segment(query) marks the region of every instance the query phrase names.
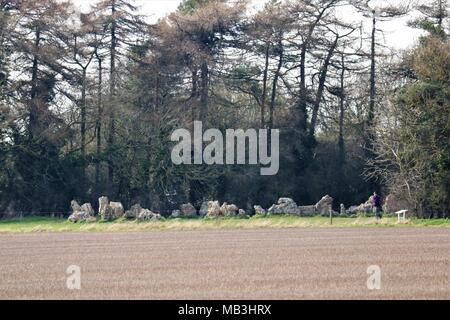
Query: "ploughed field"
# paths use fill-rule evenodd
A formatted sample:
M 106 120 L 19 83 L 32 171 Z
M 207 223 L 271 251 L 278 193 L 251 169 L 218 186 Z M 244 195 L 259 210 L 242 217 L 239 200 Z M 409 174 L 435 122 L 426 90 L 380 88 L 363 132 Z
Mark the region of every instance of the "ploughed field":
M 11 233 L 0 234 L 0 299 L 117 299 L 304 299 L 450 299 L 450 229 L 426 227 L 378 228 L 312 228 L 174 231 L 157 232 Z M 66 271 L 70 265 L 80 266 L 80 290 L 69 290 L 66 285 L 68 275 Z M 368 272 L 368 266 L 380 266 L 380 289 L 369 290 L 367 284 L 368 278 L 375 279 Z

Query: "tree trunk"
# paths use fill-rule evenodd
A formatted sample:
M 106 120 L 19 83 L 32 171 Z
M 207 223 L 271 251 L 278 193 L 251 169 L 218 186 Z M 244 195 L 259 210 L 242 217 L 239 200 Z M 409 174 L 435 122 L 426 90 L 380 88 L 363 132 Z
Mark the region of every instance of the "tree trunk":
M 260 114 L 260 127 L 264 129 L 266 125 L 265 120 L 265 107 L 266 103 L 267 87 L 268 76 L 269 62 L 269 58 L 270 44 L 268 43 L 266 44 L 265 57 L 265 66 L 263 76 L 263 90 L 261 99 Z
M 33 56 L 32 77 L 31 81 L 30 104 L 29 110 L 30 114 L 29 125 L 29 135 L 31 140 L 35 140 L 40 133 L 39 126 L 39 104 L 37 96 L 38 78 L 39 60 L 38 56 L 39 48 L 41 37 L 40 29 L 41 28 L 37 27 L 35 33 L 35 39 Z
M 338 149 L 337 164 L 336 168 L 338 187 L 337 193 L 339 202 L 343 203 L 348 200 L 346 197 L 348 190 L 345 186 L 346 186 L 346 176 L 344 168 L 346 159 L 345 154 L 344 128 L 345 96 L 345 56 L 342 52 L 341 59 L 341 71 L 340 75 L 339 104 L 339 126 Z
M 446 11 L 444 7 L 443 2 L 442 0 L 439 0 L 438 3 L 439 8 L 437 9 L 439 10 L 438 17 L 438 26 L 439 30 L 438 30 L 441 34 L 443 31 L 443 18 L 445 17 Z
M 85 158 L 86 154 L 86 68 L 83 68 L 82 73 L 82 88 L 81 109 L 81 126 L 81 151 L 83 159 Z
M 371 54 L 370 89 L 370 93 L 369 108 L 367 120 L 367 125 L 365 138 L 366 158 L 369 160 L 375 158 L 375 154 L 373 148 L 374 135 L 372 131 L 374 125 L 375 119 L 376 90 L 376 21 L 376 14 L 373 10 L 373 18 L 372 25 L 373 23 L 372 33 Z M 379 183 L 374 179 L 368 180 L 371 189 L 376 190 L 378 189 Z
M 191 70 L 192 76 L 192 83 L 191 94 L 191 98 L 193 102 L 190 106 L 191 110 L 192 117 L 192 121 L 196 121 L 196 117 L 195 112 L 196 114 L 195 106 L 196 102 L 197 104 L 198 92 L 198 73 L 196 68 L 194 67 L 193 66 Z
M 342 54 L 341 63 L 342 68 L 340 76 L 340 85 L 339 108 L 339 130 L 338 147 L 339 153 L 338 157 L 339 161 L 339 165 L 342 166 L 345 162 L 345 149 L 344 132 L 345 100 L 344 84 L 345 78 L 345 59 L 344 54 Z
M 373 12 L 373 24 L 371 42 L 371 54 L 370 89 L 370 98 L 369 102 L 368 123 L 368 127 L 372 127 L 374 120 L 376 92 L 376 63 L 375 59 L 376 43 L 376 19 L 375 12 Z
M 203 62 L 201 66 L 201 82 L 200 103 L 200 112 L 199 119 L 205 123 L 207 121 L 208 115 L 208 101 L 209 79 L 209 73 L 208 66 L 206 62 Z
M 314 137 L 318 115 L 318 113 L 323 96 L 329 64 L 336 48 L 338 41 L 339 37 L 336 36 L 335 40 L 330 48 L 326 57 L 324 61 L 324 64 L 320 73 L 318 90 L 317 92 L 312 114 L 309 133 L 312 138 Z
M 281 40 L 278 45 L 279 54 L 279 58 L 276 72 L 275 73 L 272 86 L 272 90 L 270 107 L 269 114 L 269 130 L 273 129 L 274 119 L 274 111 L 276 99 L 277 91 L 278 80 L 279 78 L 281 67 L 282 69 L 284 55 L 283 48 Z M 271 135 L 268 136 L 271 137 Z
M 298 129 L 300 133 L 300 138 L 305 137 L 307 132 L 307 107 L 306 72 L 306 54 L 315 29 L 325 13 L 332 4 L 331 1 L 326 7 L 321 10 L 315 20 L 309 28 L 308 33 L 305 39 L 302 44 L 301 48 L 300 57 L 300 87 L 299 96 L 297 104 L 297 109 Z
M 294 163 L 294 171 L 297 179 L 301 179 L 309 164 L 312 157 L 312 148 L 308 135 L 308 126 L 307 122 L 308 118 L 307 109 L 307 99 L 306 76 L 306 58 L 307 50 L 316 26 L 321 19 L 324 12 L 323 10 L 319 15 L 314 23 L 310 26 L 307 37 L 304 40 L 300 49 L 300 85 L 299 96 L 297 100 L 295 116 L 296 127 L 294 131 L 295 139 L 296 139 L 293 151 L 293 157 L 296 159 Z M 296 188 L 296 196 L 304 195 L 305 191 L 302 185 L 298 184 Z
M 306 54 L 307 44 L 305 41 L 302 45 L 300 56 L 300 88 L 299 97 L 297 105 L 298 129 L 301 135 L 305 134 L 307 130 L 307 107 L 306 100 L 307 96 L 306 85 L 306 73 L 305 69 L 306 59 Z
M 112 1 L 111 13 L 113 21 L 111 27 L 111 35 L 110 58 L 110 95 L 109 100 L 110 104 L 109 121 L 108 148 L 108 183 L 110 187 L 113 183 L 114 173 L 113 152 L 113 148 L 115 135 L 115 106 L 116 76 L 116 48 L 117 44 L 116 25 L 115 17 L 116 11 L 115 0 Z
M 99 188 L 100 174 L 100 157 L 102 144 L 101 139 L 102 119 L 103 113 L 102 90 L 102 64 L 102 60 L 97 54 L 98 66 L 98 80 L 97 95 L 98 93 L 97 100 L 97 109 L 96 132 L 96 158 L 95 175 L 95 179 L 96 187 Z

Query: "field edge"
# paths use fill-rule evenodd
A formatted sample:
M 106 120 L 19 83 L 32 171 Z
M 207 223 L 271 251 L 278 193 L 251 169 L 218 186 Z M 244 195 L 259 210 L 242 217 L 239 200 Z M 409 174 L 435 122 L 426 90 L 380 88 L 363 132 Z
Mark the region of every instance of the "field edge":
M 43 217 L 29 217 L 20 219 L 0 220 L 0 233 L 19 233 L 42 232 L 112 232 L 117 231 L 122 232 L 131 231 L 171 231 L 194 230 L 218 230 L 280 228 L 301 228 L 320 227 L 324 228 L 347 227 L 369 227 L 373 228 L 392 227 L 442 227 L 446 228 L 450 227 L 450 219 L 418 219 L 412 218 L 405 221 L 398 222 L 396 217 L 385 217 L 379 223 L 373 217 L 360 217 L 354 218 L 340 217 L 334 218 L 331 225 L 330 218 L 317 216 L 313 217 L 307 217 L 291 216 L 282 216 L 251 217 L 246 219 L 234 217 L 214 219 L 203 218 L 170 218 L 159 221 L 139 222 L 120 219 L 112 222 L 107 222 L 99 221 L 91 223 L 70 223 L 66 219 Z

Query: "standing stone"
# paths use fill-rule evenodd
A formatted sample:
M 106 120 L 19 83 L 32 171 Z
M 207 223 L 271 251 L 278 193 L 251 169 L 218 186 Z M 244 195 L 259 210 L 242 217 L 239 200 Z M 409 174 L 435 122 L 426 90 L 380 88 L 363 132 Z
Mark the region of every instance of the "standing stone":
M 294 200 L 290 198 L 279 198 L 278 203 L 279 204 L 296 204 Z
M 68 221 L 73 222 L 71 223 L 83 222 L 90 218 L 92 218 L 90 215 L 85 212 L 81 211 L 78 211 L 73 213 L 69 216 Z
M 174 218 L 179 218 L 181 215 L 181 211 L 179 210 L 173 210 L 171 216 Z
M 142 209 L 137 218 L 140 221 L 148 221 L 153 219 L 155 215 L 151 210 L 146 209 Z
M 265 209 L 264 209 L 260 206 L 259 205 L 255 205 L 254 207 L 255 213 L 255 215 L 259 215 L 257 216 L 262 215 L 260 216 L 266 215 L 266 213 Z
M 236 215 L 238 209 L 236 205 L 232 204 L 230 205 L 226 202 L 224 202 L 220 209 L 221 214 L 224 216 L 232 216 Z
M 365 213 L 372 213 L 373 209 L 373 196 L 374 195 L 370 196 L 368 200 L 363 204 L 363 208 Z
M 123 205 L 119 202 L 110 202 L 109 206 L 112 208 L 113 213 L 113 217 L 115 218 L 119 218 L 123 216 L 124 214 L 124 209 Z
M 368 200 L 365 202 L 357 206 L 352 206 L 346 211 L 351 214 L 367 213 L 371 213 L 372 211 L 373 206 L 372 203 L 373 196 L 370 196 Z
M 273 214 L 298 214 L 298 207 L 294 200 L 290 198 L 281 198 L 278 200 L 278 204 L 274 205 L 273 205 L 268 209 L 268 213 Z
M 209 201 L 208 204 L 208 212 L 207 216 L 210 217 L 216 217 L 221 216 L 221 213 L 219 201 Z
M 350 206 L 347 211 L 348 214 L 356 214 L 360 212 L 361 212 L 360 207 L 361 206 Z
M 230 204 L 232 205 L 228 205 L 227 210 L 228 215 L 233 216 L 237 214 L 239 209 L 238 208 L 235 204 Z
M 222 216 L 226 216 L 227 214 L 226 215 L 227 211 L 227 206 L 228 206 L 227 202 L 224 202 L 220 208 L 220 213 Z
M 199 213 L 200 216 L 206 216 L 208 213 L 208 202 L 206 201 L 204 202 L 203 202 L 200 208 Z
M 130 209 L 125 212 L 124 217 L 127 219 L 136 219 L 141 211 L 142 209 L 141 205 L 139 204 L 134 204 Z
M 93 218 L 94 212 L 91 205 L 89 204 L 83 204 L 83 206 L 81 206 L 74 200 L 72 201 L 71 202 L 72 213 L 67 220 L 73 223 L 90 221 L 90 218 Z
M 72 212 L 75 212 L 82 211 L 81 207 L 80 206 L 77 201 L 73 200 L 71 202 L 71 206 Z
M 95 212 L 91 204 L 92 203 L 86 203 L 81 206 L 81 211 L 83 211 L 87 213 L 88 214 L 93 217 L 95 216 Z
M 314 205 L 308 205 L 306 206 L 298 206 L 298 214 L 302 216 L 312 216 L 316 214 L 317 212 L 316 206 Z
M 105 209 L 103 215 L 101 215 L 101 218 L 105 221 L 112 221 L 114 218 L 114 216 L 112 208 L 108 205 Z
M 109 206 L 109 201 L 108 197 L 104 196 L 99 198 L 99 215 L 103 216 L 101 217 L 105 216 L 106 211 L 108 206 Z
M 186 217 L 190 217 L 195 216 L 197 215 L 197 211 L 194 206 L 190 203 L 186 203 L 188 204 L 182 204 L 180 207 L 181 214 Z
M 100 197 L 99 200 L 99 214 L 103 220 L 108 221 L 114 220 L 113 219 L 114 217 L 112 208 L 111 207 L 109 204 L 109 199 L 106 197 Z
M 155 213 L 148 209 L 142 209 L 139 214 L 137 218 L 137 220 L 142 222 L 145 221 L 152 221 L 161 220 L 163 219 L 161 215 L 157 213 Z
M 346 214 L 346 210 L 344 204 L 340 204 L 340 213 L 341 215 L 345 215 Z
M 327 214 L 326 215 L 330 214 L 331 209 L 332 211 L 333 198 L 328 195 L 327 195 L 323 197 L 322 198 L 315 206 L 319 214 L 323 215 Z

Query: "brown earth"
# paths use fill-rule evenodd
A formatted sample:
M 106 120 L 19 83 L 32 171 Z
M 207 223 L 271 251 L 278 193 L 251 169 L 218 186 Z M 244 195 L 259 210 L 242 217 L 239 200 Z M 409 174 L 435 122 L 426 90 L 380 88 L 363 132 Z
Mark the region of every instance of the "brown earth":
M 0 299 L 7 299 L 191 299 L 450 299 L 450 228 L 305 228 L 301 229 L 277 229 L 222 231 L 196 231 L 129 233 L 68 233 L 0 234 Z M 66 269 L 71 265 L 81 266 L 81 290 L 70 290 L 66 288 Z M 378 265 L 381 269 L 381 290 L 368 290 L 366 283 L 368 278 L 367 269 L 370 265 Z

